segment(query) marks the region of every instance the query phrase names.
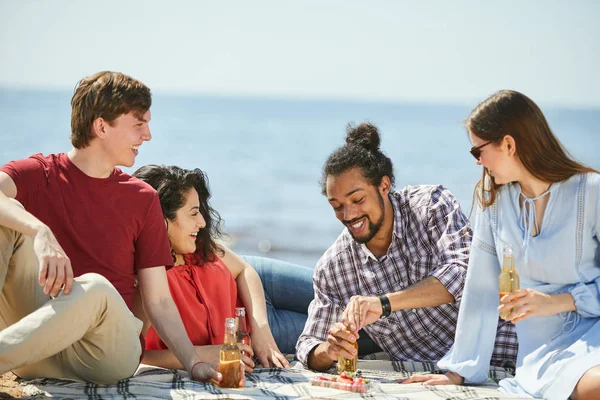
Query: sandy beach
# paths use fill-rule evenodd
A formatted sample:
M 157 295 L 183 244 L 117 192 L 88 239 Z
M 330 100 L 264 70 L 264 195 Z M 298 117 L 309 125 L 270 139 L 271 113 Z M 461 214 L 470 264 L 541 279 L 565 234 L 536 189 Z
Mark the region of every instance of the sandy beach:
M 7 372 L 0 377 L 0 399 L 20 398 L 24 396 L 24 393 L 21 387 L 16 381 L 16 376 L 11 372 Z

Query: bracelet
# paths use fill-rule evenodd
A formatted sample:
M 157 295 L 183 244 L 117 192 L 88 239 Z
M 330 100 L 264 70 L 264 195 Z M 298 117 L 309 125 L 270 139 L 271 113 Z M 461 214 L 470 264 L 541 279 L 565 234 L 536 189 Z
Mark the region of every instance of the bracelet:
M 190 380 L 192 378 L 193 370 L 197 365 L 203 363 L 202 361 L 199 361 L 194 364 L 193 365 L 190 370 L 189 372 L 190 376 Z
M 378 296 L 379 301 L 380 300 L 382 308 L 382 313 L 380 317 L 380 318 L 384 317 L 388 317 L 391 313 L 391 304 L 387 296 L 388 295 L 382 295 Z

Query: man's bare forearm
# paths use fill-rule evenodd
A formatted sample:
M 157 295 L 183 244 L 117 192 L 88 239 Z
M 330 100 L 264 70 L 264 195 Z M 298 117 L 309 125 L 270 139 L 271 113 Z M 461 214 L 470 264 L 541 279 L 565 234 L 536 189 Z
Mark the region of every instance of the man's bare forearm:
M 48 228 L 41 221 L 14 202 L 9 199 L 5 194 L 0 191 L 0 226 L 3 226 L 31 237 L 35 236 L 40 229 Z
M 445 286 L 435 277 L 429 277 L 401 291 L 393 293 L 387 295 L 390 301 L 392 312 L 403 309 L 433 307 L 454 302 L 455 300 L 453 295 L 449 293 Z
M 195 351 L 194 347 L 190 341 L 176 306 L 172 298 L 164 298 L 159 301 L 143 305 L 152 324 L 160 337 L 186 370 L 190 370 L 194 363 L 200 361 Z
M 309 354 L 307 358 L 307 365 L 309 369 L 319 371 L 324 371 L 330 368 L 333 363 L 333 359 L 332 361 L 327 354 L 327 350 L 328 342 L 322 342 L 313 349 Z

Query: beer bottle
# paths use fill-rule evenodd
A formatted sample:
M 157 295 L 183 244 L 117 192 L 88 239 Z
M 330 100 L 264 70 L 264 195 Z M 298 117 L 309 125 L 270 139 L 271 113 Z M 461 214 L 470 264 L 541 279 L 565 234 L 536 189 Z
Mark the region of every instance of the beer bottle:
M 251 338 L 249 333 L 247 329 L 245 307 L 237 307 L 235 311 L 235 315 L 237 322 L 237 339 L 238 343 L 243 343 L 251 347 Z M 242 351 L 242 354 L 245 355 L 245 351 Z
M 503 250 L 503 258 L 502 271 L 498 278 L 499 284 L 499 296 L 500 300 L 504 296 L 512 292 L 520 289 L 520 279 L 518 274 L 515 269 L 515 264 L 513 254 L 513 250 L 511 246 L 506 244 Z M 510 312 L 510 310 L 499 313 L 502 319 L 506 319 L 506 318 Z
M 340 375 L 343 372 L 349 373 L 347 372 L 353 373 L 357 371 L 358 351 L 358 342 L 356 341 L 352 343 L 356 350 L 356 354 L 351 358 L 346 358 L 341 355 L 338 358 L 337 370 Z M 350 332 L 349 326 L 346 331 Z
M 219 371 L 222 375 L 222 378 L 218 385 L 223 388 L 237 388 L 240 386 L 241 372 L 241 366 L 240 351 L 237 345 L 236 322 L 235 318 L 226 318 L 225 323 L 224 343 L 220 351 L 220 358 Z

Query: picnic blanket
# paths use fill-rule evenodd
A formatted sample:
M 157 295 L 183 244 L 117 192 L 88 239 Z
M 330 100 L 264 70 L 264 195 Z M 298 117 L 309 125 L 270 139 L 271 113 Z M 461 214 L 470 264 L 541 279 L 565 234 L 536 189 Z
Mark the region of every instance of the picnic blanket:
M 213 384 L 191 381 L 185 371 L 164 369 L 142 365 L 132 378 L 123 380 L 113 385 L 107 385 L 52 379 L 41 379 L 25 382 L 24 390 L 27 395 L 36 397 L 42 395 L 65 399 L 176 399 L 180 400 L 211 399 L 318 399 L 408 399 L 431 400 L 449 399 L 453 400 L 466 399 L 517 399 L 497 391 L 497 382 L 505 377 L 510 376 L 515 371 L 494 367 L 490 370 L 489 379 L 485 384 L 474 386 L 424 386 L 420 384 L 403 385 L 396 382 L 415 373 L 441 373 L 433 363 L 380 360 L 359 360 L 358 367 L 364 377 L 375 383 L 373 389 L 366 393 L 358 393 L 310 385 L 310 379 L 319 375 L 326 375 L 303 369 L 300 363 L 294 363 L 291 369 L 270 368 L 266 369 L 257 368 L 253 374 L 247 375 L 246 384 L 243 389 L 221 389 Z

